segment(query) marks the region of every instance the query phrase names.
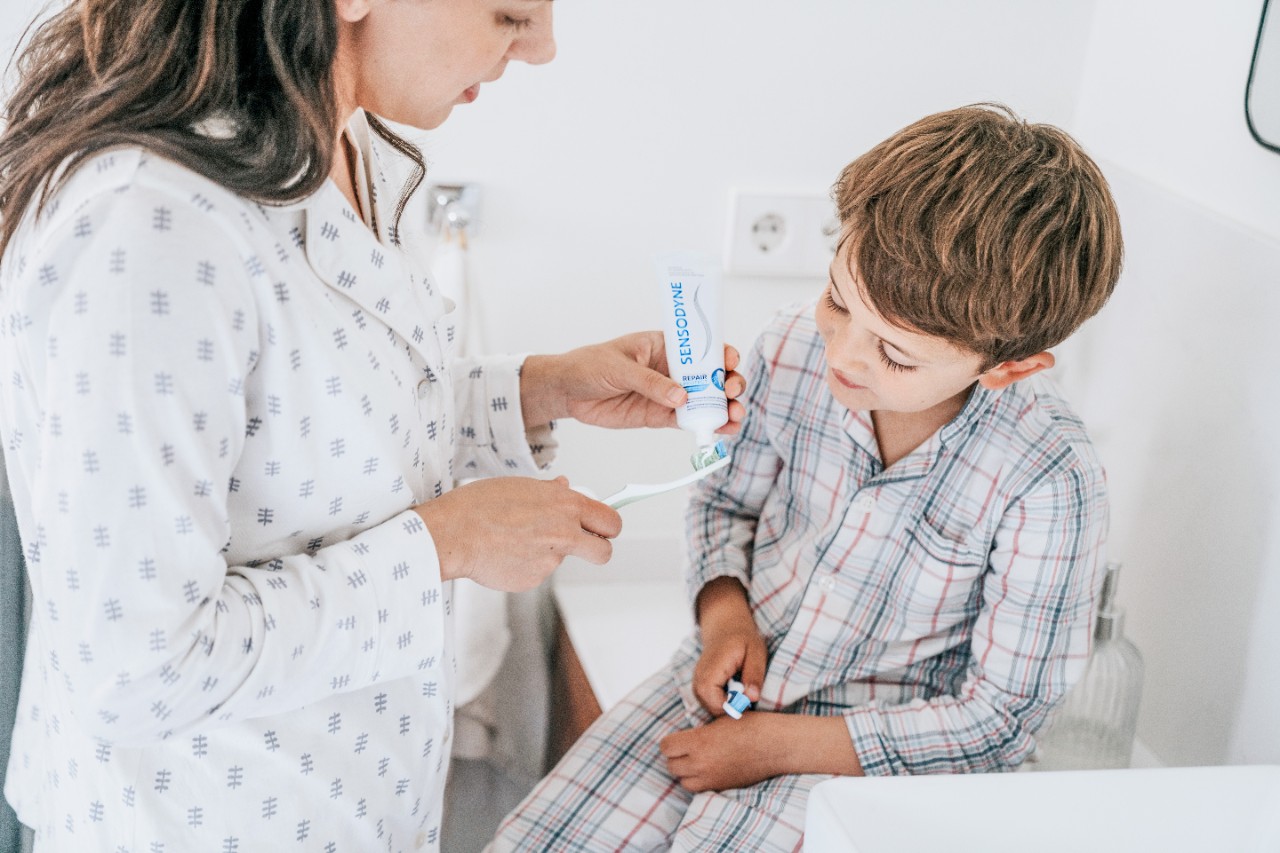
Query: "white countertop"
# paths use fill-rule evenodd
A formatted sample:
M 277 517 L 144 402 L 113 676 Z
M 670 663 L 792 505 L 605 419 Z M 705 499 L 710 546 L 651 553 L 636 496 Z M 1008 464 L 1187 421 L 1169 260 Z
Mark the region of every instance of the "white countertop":
M 995 853 L 1078 853 L 1129 853 L 1152 850 L 1164 853 L 1201 853 L 1206 850 L 1239 853 L 1273 853 L 1280 848 L 1280 766 L 1246 766 L 1050 772 L 1022 774 L 970 774 L 834 779 L 817 784 L 809 795 L 805 840 L 805 853 L 936 853 L 940 851 Z

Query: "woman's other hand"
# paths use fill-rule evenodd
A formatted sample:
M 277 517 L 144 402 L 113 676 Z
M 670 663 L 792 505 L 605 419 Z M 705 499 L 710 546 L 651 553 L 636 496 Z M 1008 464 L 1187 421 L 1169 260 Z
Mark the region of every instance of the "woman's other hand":
M 483 586 L 504 591 L 523 591 L 539 585 L 570 555 L 598 565 L 609 561 L 613 551 L 609 540 L 621 533 L 621 518 L 615 510 L 570 488 L 564 476 L 551 481 L 520 477 L 501 477 L 470 482 L 414 508 L 425 523 L 435 543 L 444 581 L 465 577 Z
M 567 416 L 592 425 L 615 428 L 675 426 L 675 408 L 687 401 L 687 395 L 682 386 L 669 377 L 662 333 L 654 331 L 629 334 L 600 344 L 581 347 L 559 355 L 528 357 L 521 371 L 521 394 L 525 424 L 530 428 Z M 745 392 L 746 380 L 735 371 L 741 358 L 734 347 L 725 345 L 725 391 L 729 401 L 727 422 L 718 432 L 731 435 L 738 431 L 746 409 L 736 398 Z
M 725 686 L 729 679 L 740 676 L 746 696 L 754 703 L 759 700 L 767 662 L 767 646 L 754 621 L 745 590 L 735 578 L 719 577 L 709 582 L 699 593 L 697 607 L 699 628 L 702 640 L 702 653 L 695 668 L 693 689 L 700 703 L 708 712 L 717 717 L 725 715 L 723 704 L 727 697 Z

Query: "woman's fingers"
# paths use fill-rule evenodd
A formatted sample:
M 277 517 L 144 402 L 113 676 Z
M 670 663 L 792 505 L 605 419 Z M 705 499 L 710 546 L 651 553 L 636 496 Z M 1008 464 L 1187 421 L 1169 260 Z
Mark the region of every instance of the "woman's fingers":
M 583 531 L 576 539 L 571 550 L 564 556 L 573 556 L 596 565 L 602 565 L 608 562 L 612 556 L 612 544 L 608 539 Z
M 727 372 L 731 372 L 735 370 L 740 362 L 740 353 L 736 348 L 728 344 L 724 344 L 724 365 Z
M 570 488 L 564 478 L 548 481 L 522 477 L 503 477 L 469 483 L 415 508 L 434 538 L 444 580 L 465 576 L 484 586 L 505 591 L 520 591 L 540 585 L 569 555 L 600 565 L 608 561 L 613 553 L 609 540 L 621 531 L 621 516 L 613 509 Z
M 619 362 L 619 382 L 625 390 L 632 391 L 663 407 L 673 408 L 683 403 L 688 395 L 680 384 L 668 376 L 635 361 L 627 360 Z
M 614 509 L 595 499 L 582 494 L 580 521 L 580 528 L 598 537 L 614 538 L 620 534 L 622 527 L 622 520 L 620 514 Z

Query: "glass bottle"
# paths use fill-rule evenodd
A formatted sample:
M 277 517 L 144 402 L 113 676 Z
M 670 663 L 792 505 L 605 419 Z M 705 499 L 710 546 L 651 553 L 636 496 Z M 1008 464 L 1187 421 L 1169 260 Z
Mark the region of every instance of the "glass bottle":
M 1032 764 L 1034 770 L 1049 770 L 1127 768 L 1131 762 L 1144 669 L 1142 657 L 1135 645 L 1123 635 L 1123 612 L 1114 604 L 1121 565 L 1117 562 L 1108 562 L 1094 634 L 1094 647 L 1081 680 L 1069 690 L 1067 697 L 1037 739 L 1037 748 Z

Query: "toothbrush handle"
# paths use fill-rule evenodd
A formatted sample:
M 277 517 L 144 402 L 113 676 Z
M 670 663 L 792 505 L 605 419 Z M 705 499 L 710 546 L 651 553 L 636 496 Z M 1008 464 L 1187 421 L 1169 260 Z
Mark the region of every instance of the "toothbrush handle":
M 634 489 L 630 484 L 614 494 L 602 500 L 602 502 L 614 509 L 619 509 L 624 506 L 637 502 L 647 497 L 665 492 L 670 489 L 652 490 L 646 490 L 642 491 Z
M 718 461 L 681 478 L 664 483 L 654 484 L 627 484 L 621 490 L 601 500 L 611 507 L 617 509 L 640 500 L 690 485 L 729 464 L 730 458 L 726 456 Z

